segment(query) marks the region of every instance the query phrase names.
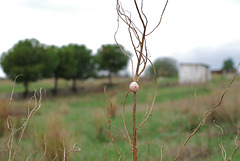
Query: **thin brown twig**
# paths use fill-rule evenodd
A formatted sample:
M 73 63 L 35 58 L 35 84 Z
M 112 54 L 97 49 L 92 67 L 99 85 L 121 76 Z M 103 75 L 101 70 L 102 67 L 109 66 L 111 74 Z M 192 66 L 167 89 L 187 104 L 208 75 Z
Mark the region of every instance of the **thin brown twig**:
M 150 60 L 148 61 L 151 63 L 154 73 L 154 78 L 155 76 L 154 81 L 154 86 L 155 92 L 154 90 L 154 95 L 151 106 L 150 107 L 147 117 L 138 125 L 137 130 L 146 122 L 151 115 L 152 110 L 153 110 L 154 105 L 157 94 L 157 81 L 155 80 L 157 80 L 156 76 L 156 72 L 155 68 Z
M 150 150 L 150 146 L 151 145 L 147 144 L 148 148 L 147 155 L 145 161 L 148 161 L 149 157 Z
M 145 113 L 143 117 L 142 118 L 143 121 L 146 117 L 149 111 L 149 108 L 147 104 L 145 107 Z
M 239 133 L 239 129 L 238 125 L 235 124 L 237 130 L 237 134 L 235 138 L 235 145 L 238 146 L 240 142 Z
M 236 147 L 232 153 L 227 160 L 228 161 L 230 161 L 240 147 L 240 143 L 239 132 L 239 127 L 236 125 L 235 125 L 237 130 L 237 134 L 235 138 L 235 145 Z
M 19 148 L 21 144 L 22 138 L 26 128 L 29 122 L 29 121 L 34 114 L 40 109 L 42 100 L 42 87 L 39 91 L 39 97 L 38 106 L 35 106 L 31 111 L 24 122 L 21 128 L 18 128 L 22 130 L 21 131 L 18 141 L 17 145 L 14 151 L 12 157 L 10 154 L 9 156 L 11 161 L 13 161 Z M 35 92 L 34 95 L 36 98 L 36 93 L 38 92 Z M 13 137 L 11 140 L 12 143 L 13 139 Z M 12 134 L 14 135 L 14 134 L 16 131 Z
M 144 43 L 144 46 L 145 54 L 142 54 L 142 62 L 143 66 L 141 71 L 139 72 L 139 76 L 144 72 L 147 65 L 148 57 L 148 52 L 146 44 L 147 44 L 146 40 L 145 38 L 143 45 Z
M 200 121 L 199 110 L 197 106 L 197 91 L 195 88 L 194 99 L 194 109 L 196 110 L 197 118 L 198 116 L 198 121 Z
M 145 19 L 145 24 L 147 27 L 148 21 L 147 17 L 143 11 L 143 0 L 141 2 L 141 12 Z
M 205 152 L 209 161 L 211 161 L 211 159 L 206 147 L 203 141 L 203 137 L 201 135 L 201 141 Z
M 33 155 L 39 151 L 37 150 L 35 151 L 26 158 L 25 161 L 28 161 L 32 155 Z
M 122 130 L 111 123 L 110 125 L 122 134 L 122 135 L 127 142 L 129 142 L 125 134 Z
M 64 156 L 63 161 L 66 161 L 66 157 L 67 159 L 66 154 L 66 150 L 64 136 L 63 138 L 63 150 L 62 148 L 63 154 L 63 158 Z
M 240 153 L 237 154 L 233 156 L 235 156 L 235 157 L 240 155 Z
M 113 144 L 116 151 L 118 155 L 120 160 L 122 161 L 122 157 L 117 147 L 113 137 L 112 138 L 111 130 L 110 128 L 110 132 L 109 135 Z M 110 127 L 111 127 L 111 126 L 110 125 Z
M 77 148 L 77 143 L 74 143 L 73 147 L 66 152 L 66 160 L 68 156 L 71 152 L 80 152 L 81 150 L 78 146 Z
M 200 122 L 199 109 L 197 106 L 197 91 L 195 88 L 194 101 L 194 108 L 195 108 L 198 119 L 199 123 Z M 206 146 L 205 145 L 203 141 L 203 138 L 201 134 L 200 138 L 201 136 L 201 140 L 203 148 L 206 154 L 209 161 L 211 161 L 211 159 L 208 151 Z
M 112 124 L 112 122 L 110 125 L 120 132 L 123 136 L 125 138 L 127 138 L 128 137 L 128 140 L 127 140 L 130 144 L 130 145 L 132 148 L 131 144 L 131 140 L 128 132 L 126 126 L 125 122 L 125 118 L 123 115 L 124 120 L 123 118 L 124 122 L 123 120 L 124 127 L 126 131 L 127 135 L 127 137 L 126 136 L 124 132 L 120 129 Z M 110 108 L 112 108 L 112 103 L 108 95 L 107 94 L 106 87 L 105 85 L 104 92 L 107 99 L 110 104 Z M 128 95 L 130 91 L 128 91 L 125 98 L 123 105 L 123 110 L 124 108 L 125 110 L 125 106 L 127 95 Z M 108 119 L 107 123 L 110 119 L 111 122 L 110 117 L 111 119 L 111 114 L 105 114 L 108 115 Z M 123 111 L 124 114 L 124 110 Z
M 133 99 L 133 113 L 132 111 L 133 115 L 132 118 L 133 122 L 132 124 L 133 134 L 132 141 L 133 157 L 133 161 L 137 161 L 137 151 L 138 153 L 137 146 L 137 135 L 136 120 L 136 94 L 138 93 L 134 92 Z
M 161 14 L 160 19 L 158 23 L 154 28 L 152 31 L 145 35 L 147 36 L 153 33 L 159 26 L 161 24 L 164 13 L 168 4 L 168 0 L 167 0 Z
M 110 108 L 112 108 L 112 103 L 108 95 L 106 89 L 106 85 L 104 88 L 104 93 L 107 99 L 110 104 Z M 121 133 L 125 139 L 127 138 L 124 132 L 120 129 L 111 123 L 112 128 L 113 127 Z M 108 116 L 108 118 L 107 122 L 109 122 L 110 121 L 111 122 L 111 114 L 112 113 L 108 114 L 106 112 L 106 116 Z M 130 136 L 129 138 L 128 136 L 129 140 L 127 140 L 131 145 Z M 126 100 L 125 98 L 124 104 L 124 108 L 125 108 L 125 104 Z M 129 134 L 128 135 L 129 137 Z
M 13 84 L 12 90 L 9 101 L 9 103 L 10 105 L 12 101 L 15 88 L 15 86 L 17 79 L 19 76 L 23 76 L 24 75 L 20 74 L 16 76 L 14 81 Z
M 132 150 L 132 147 L 128 152 L 124 160 L 125 161 L 126 161 L 128 157 Z
M 35 106 L 34 107 L 38 106 L 37 105 L 37 99 L 36 95 L 34 95 L 29 99 L 27 109 L 27 115 L 29 115 L 31 110 L 30 108 L 31 102 L 34 98 Z M 36 92 L 37 91 L 33 92 L 36 93 Z
M 105 145 L 105 161 L 107 161 L 107 151 L 106 153 L 107 149 L 107 145 L 110 137 L 111 139 L 111 140 L 118 155 L 120 160 L 122 161 L 122 157 L 120 153 L 121 152 L 119 152 L 113 137 L 112 138 L 111 129 L 111 125 L 112 127 L 111 122 L 111 114 L 106 115 L 108 116 L 108 137 L 107 141 Z M 110 107 L 112 107 L 112 103 L 107 94 L 106 89 L 106 85 L 104 88 L 104 93 L 107 99 L 110 104 Z
M 239 69 L 240 63 L 239 63 L 235 72 L 233 78 L 229 84 L 226 89 L 221 96 L 220 101 L 219 100 L 218 104 L 208 111 L 206 111 L 203 118 L 206 118 L 202 120 L 204 121 L 205 123 L 205 121 L 208 117 L 210 115 L 215 111 L 216 111 L 216 110 L 222 103 L 223 99 L 225 95 L 228 91 L 229 89 L 232 85 L 236 77 L 238 69 Z
M 163 147 L 162 146 L 160 152 L 161 158 L 160 156 L 160 161 L 163 161 L 163 149 L 162 151 Z
M 141 30 L 133 23 L 135 22 L 131 22 L 133 21 L 126 15 L 124 10 L 122 6 L 119 1 L 120 0 L 117 0 L 116 9 L 118 15 L 126 25 L 127 25 L 131 24 L 131 28 L 135 29 L 141 34 L 142 34 Z M 123 13 L 121 11 L 122 9 Z
M 141 14 L 137 3 L 136 0 L 134 0 L 135 7 L 138 13 L 138 15 L 142 23 L 143 27 L 144 28 L 146 28 L 146 26 Z M 144 35 L 145 35 L 144 31 L 143 34 Z M 146 29 L 144 29 L 144 30 L 145 30 Z
M 212 122 L 216 125 L 215 126 L 219 128 L 221 132 L 221 140 L 219 145 L 222 153 L 223 160 L 226 161 L 226 151 L 223 145 L 224 129 L 223 131 L 222 127 L 217 124 L 215 120 Z
M 114 38 L 115 42 L 118 46 L 124 55 L 125 55 L 130 59 L 132 68 L 132 73 L 133 71 L 133 61 L 131 57 L 125 52 L 119 44 L 116 38 L 117 32 L 118 34 L 119 26 L 119 19 L 116 20 L 118 21 L 117 30 L 115 31 Z M 133 72 L 132 75 L 134 75 Z
M 123 125 L 128 138 L 128 141 L 130 145 L 131 149 L 133 149 L 133 147 L 131 141 L 130 136 L 127 129 L 125 121 L 125 108 L 126 100 L 130 91 L 131 90 L 128 90 L 125 96 L 125 98 L 123 104 Z
M 140 76 L 144 71 L 147 65 L 148 61 L 149 61 L 154 71 L 154 77 L 155 75 L 154 84 L 154 88 L 155 90 L 153 99 L 149 111 L 147 111 L 145 118 L 137 127 L 136 122 L 136 110 L 137 112 L 136 104 L 137 94 L 138 93 L 134 92 L 133 98 L 133 102 L 132 123 L 132 128 L 133 132 L 132 137 L 132 141 L 131 139 L 126 126 L 125 121 L 125 103 L 127 98 L 130 91 L 129 89 L 125 97 L 123 105 L 123 123 L 126 135 L 127 135 L 131 148 L 133 152 L 133 161 L 137 161 L 137 131 L 148 119 L 151 115 L 156 97 L 157 88 L 156 83 L 156 72 L 154 67 L 151 61 L 150 61 L 147 46 L 146 38 L 146 34 L 148 22 L 147 16 L 145 14 L 143 10 L 143 0 L 141 0 L 141 6 L 140 8 L 136 0 L 134 0 L 135 9 L 137 10 L 137 14 L 141 22 L 144 31 L 140 31 L 138 27 L 133 22 L 131 17 L 131 13 L 123 9 L 122 5 L 120 4 L 119 0 L 117 0 L 116 11 L 117 9 L 118 19 L 118 24 L 117 29 L 114 36 L 115 40 L 115 41 L 120 48 L 122 50 L 116 39 L 116 35 L 118 31 L 119 27 L 119 18 L 128 26 L 128 30 L 131 42 L 135 52 L 137 59 L 136 70 L 134 74 L 133 67 L 133 62 L 131 58 L 130 58 L 132 65 L 132 69 L 133 81 L 138 82 L 138 80 Z M 113 138 L 111 134 L 111 126 L 112 126 L 110 117 L 112 116 L 110 114 L 108 117 L 108 138 L 105 147 L 105 161 L 107 160 L 106 154 L 106 150 L 109 138 L 111 138 L 116 151 L 118 151 L 117 152 L 121 161 L 121 156 L 116 146 Z M 168 1 L 167 1 L 162 12 L 159 23 L 157 25 L 149 34 L 150 34 L 158 27 L 161 22 L 163 15 L 164 12 L 166 8 Z M 111 102 L 106 93 L 105 88 L 104 90 L 105 94 L 111 106 L 112 106 Z M 138 44 L 135 45 L 135 40 Z M 128 54 L 127 55 L 127 56 L 131 57 Z M 147 157 L 146 161 L 147 159 L 148 161 L 148 155 Z M 123 53 L 126 55 L 124 51 Z M 129 14 L 130 16 L 126 15 Z
M 138 59 L 137 64 L 136 70 L 135 77 L 139 77 L 140 76 L 139 72 L 140 68 L 141 60 L 143 56 L 141 55 L 143 55 L 143 51 L 145 43 L 145 39 L 146 27 L 144 27 L 144 29 L 142 37 L 140 44 L 140 54 Z
M 13 142 L 14 132 L 14 128 L 11 126 L 10 128 L 10 120 L 9 122 L 10 117 L 8 117 L 7 120 L 7 125 L 10 131 L 11 131 L 7 145 L 9 153 L 8 151 L 8 161 L 12 160 L 11 159 L 12 154 Z

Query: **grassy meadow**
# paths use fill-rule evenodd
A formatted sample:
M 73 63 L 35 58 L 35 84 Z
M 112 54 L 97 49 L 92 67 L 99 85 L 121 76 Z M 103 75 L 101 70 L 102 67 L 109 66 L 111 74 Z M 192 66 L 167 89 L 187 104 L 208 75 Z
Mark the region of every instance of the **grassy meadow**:
M 47 152 L 44 161 L 52 160 L 58 153 L 58 161 L 62 156 L 62 152 L 58 149 L 63 147 L 63 139 L 68 150 L 75 142 L 78 146 L 82 151 L 70 154 L 69 161 L 104 161 L 104 152 L 108 131 L 107 132 L 106 111 L 109 104 L 103 91 L 104 85 L 108 79 L 102 79 L 83 81 L 77 81 L 79 92 L 78 94 L 69 94 L 53 97 L 48 94 L 53 86 L 53 80 L 49 79 L 47 80 L 42 80 L 30 84 L 30 90 L 34 90 L 43 87 L 45 90 L 41 108 L 32 119 L 29 124 L 23 137 L 22 143 L 16 157 L 15 161 L 21 161 L 31 155 L 30 160 L 39 160 L 44 152 L 44 133 L 46 137 Z M 176 78 L 157 80 L 157 96 L 152 114 L 148 121 L 138 130 L 138 155 L 139 161 L 145 161 L 147 157 L 151 161 L 160 161 L 162 148 L 163 152 L 163 160 L 168 161 L 173 160 L 179 149 L 190 133 L 198 124 L 198 115 L 201 119 L 205 111 L 216 105 L 219 101 L 222 94 L 232 79 L 224 76 L 213 76 L 213 80 L 205 84 L 197 85 L 179 86 Z M 227 159 L 236 147 L 234 141 L 237 134 L 236 124 L 240 125 L 240 94 L 239 77 L 237 77 L 228 92 L 225 96 L 222 104 L 218 110 L 211 115 L 205 124 L 188 143 L 184 149 L 179 159 L 183 161 L 209 161 L 208 154 L 212 161 L 216 161 L 223 160 L 221 148 L 218 146 L 221 142 L 221 130 L 213 124 L 213 120 L 224 129 L 224 136 L 222 142 L 227 154 Z M 107 88 L 107 92 L 113 104 L 115 114 L 112 120 L 112 124 L 120 129 L 124 130 L 122 120 L 122 106 L 131 78 L 113 78 L 115 85 Z M 137 94 L 137 124 L 139 124 L 145 116 L 147 105 L 150 105 L 154 95 L 154 81 L 142 78 L 139 83 L 141 89 Z M 4 118 L 5 109 L 8 104 L 8 100 L 1 99 L 0 105 L 0 160 L 7 160 L 7 140 L 10 132 L 6 128 Z M 11 111 L 15 111 L 16 115 L 12 116 L 16 126 L 20 126 L 26 112 L 28 104 L 34 107 L 34 101 L 13 99 L 11 105 Z M 129 152 L 130 150 L 129 144 L 117 129 L 112 128 L 112 134 L 115 139 L 116 144 L 124 159 Z M 129 94 L 126 103 L 126 124 L 130 134 L 132 133 L 131 126 L 131 110 L 133 94 Z M 0 80 L 0 95 L 4 95 L 9 94 L 9 99 L 12 88 L 13 82 L 8 80 Z M 108 143 L 107 156 L 109 161 L 115 161 L 119 160 L 116 152 L 112 143 Z M 72 81 L 60 80 L 59 83 L 60 88 L 70 89 Z M 24 91 L 22 84 L 16 84 L 15 89 L 15 93 Z M 132 161 L 132 155 L 131 152 L 126 161 Z M 231 160 L 240 160 L 239 154 Z M 16 133 L 17 140 L 19 133 Z

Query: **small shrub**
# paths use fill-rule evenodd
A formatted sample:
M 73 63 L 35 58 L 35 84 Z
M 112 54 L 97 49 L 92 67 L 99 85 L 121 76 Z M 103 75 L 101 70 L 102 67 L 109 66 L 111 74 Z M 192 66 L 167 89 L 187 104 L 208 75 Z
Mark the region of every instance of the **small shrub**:
M 65 147 L 67 150 L 70 146 L 70 144 L 69 133 L 65 130 L 64 126 L 63 121 L 59 116 L 56 116 L 56 114 L 50 114 L 50 115 L 48 118 L 45 129 L 46 143 L 47 146 L 46 147 L 47 148 L 45 158 L 47 158 L 47 160 L 52 160 L 56 157 L 55 161 L 62 161 L 64 156 L 63 157 L 63 153 L 62 149 L 64 149 L 63 144 L 64 141 Z M 43 151 L 45 150 L 45 146 L 44 136 L 43 134 L 35 133 L 35 138 L 36 136 L 35 143 L 35 144 L 39 146 L 42 152 Z

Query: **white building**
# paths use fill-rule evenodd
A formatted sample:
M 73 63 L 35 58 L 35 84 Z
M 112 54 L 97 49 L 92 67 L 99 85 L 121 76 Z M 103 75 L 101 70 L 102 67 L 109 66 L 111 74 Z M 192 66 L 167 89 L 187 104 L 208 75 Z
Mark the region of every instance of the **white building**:
M 179 65 L 179 69 L 178 73 L 179 81 L 180 84 L 191 84 L 204 83 L 210 80 L 211 80 L 211 74 L 210 70 L 208 66 L 204 64 L 195 64 L 187 63 L 183 63 Z

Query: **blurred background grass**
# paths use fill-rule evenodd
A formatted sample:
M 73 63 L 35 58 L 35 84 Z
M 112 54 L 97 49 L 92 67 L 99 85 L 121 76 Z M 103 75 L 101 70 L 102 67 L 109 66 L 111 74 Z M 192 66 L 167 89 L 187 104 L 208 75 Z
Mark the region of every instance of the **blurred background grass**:
M 70 161 L 77 161 L 81 160 L 88 161 L 97 161 L 104 160 L 104 149 L 107 137 L 107 126 L 105 114 L 108 106 L 107 100 L 103 92 L 104 84 L 108 79 L 100 79 L 88 81 L 77 81 L 78 88 L 84 91 L 74 95 L 57 96 L 57 97 L 48 96 L 48 92 L 53 87 L 52 80 L 47 79 L 39 81 L 30 85 L 30 90 L 38 89 L 42 87 L 47 90 L 47 94 L 42 103 L 42 108 L 31 120 L 23 139 L 19 153 L 17 154 L 16 161 L 24 160 L 25 156 L 28 156 L 36 151 L 31 158 L 31 160 L 39 160 L 44 151 L 44 134 L 45 132 L 47 143 L 47 154 L 45 160 L 51 160 L 58 153 L 58 159 L 61 160 L 61 155 L 57 149 L 62 147 L 62 140 L 64 139 L 68 149 L 76 142 L 82 151 L 78 153 L 71 154 Z M 138 131 L 138 150 L 139 160 L 145 160 L 149 149 L 149 160 L 154 161 L 159 161 L 161 148 L 163 149 L 163 160 L 168 161 L 173 160 L 178 150 L 190 133 L 198 123 L 197 112 L 201 118 L 206 110 L 216 105 L 220 99 L 221 95 L 231 80 L 223 76 L 213 76 L 213 80 L 207 84 L 197 85 L 179 86 L 177 82 L 177 78 L 165 78 L 158 81 L 157 97 L 152 116 Z M 216 120 L 219 125 L 224 129 L 225 135 L 223 141 L 228 157 L 235 148 L 234 140 L 237 132 L 234 123 L 239 124 L 240 114 L 240 97 L 239 78 L 237 78 L 230 90 L 225 97 L 223 102 L 218 111 L 212 114 L 207 122 L 186 146 L 179 160 L 203 161 L 208 160 L 207 155 L 203 147 L 201 137 L 211 157 L 211 160 L 216 161 L 222 160 L 221 151 L 219 147 L 221 132 L 212 122 Z M 122 115 L 122 104 L 131 79 L 115 77 L 114 79 L 115 85 L 107 88 L 107 92 L 114 105 L 114 111 L 115 115 L 112 119 L 112 124 L 123 130 Z M 144 117 L 146 110 L 146 105 L 150 105 L 154 94 L 153 80 L 143 79 L 139 82 L 140 88 L 137 98 L 137 122 L 140 123 Z M 8 105 L 7 99 L 2 99 L 0 105 L 0 151 L 0 160 L 6 160 L 7 153 L 6 149 L 8 132 L 4 126 L 6 117 L 4 114 Z M 14 117 L 15 122 L 19 126 L 23 119 L 27 109 L 28 100 L 14 100 L 11 104 L 11 111 Z M 113 135 L 117 145 L 124 158 L 131 149 L 119 131 L 113 129 Z M 126 103 L 126 124 L 131 135 L 131 112 L 132 94 L 130 94 Z M 6 80 L 0 80 L 0 94 L 10 93 L 12 88 L 13 82 Z M 108 143 L 108 160 L 113 161 L 118 160 L 118 156 L 112 144 Z M 71 88 L 71 81 L 61 80 L 58 85 L 64 89 Z M 25 88 L 20 84 L 16 84 L 15 93 L 23 92 Z M 239 160 L 240 156 L 236 156 L 233 160 Z M 131 161 L 132 158 L 130 154 L 127 160 Z M 195 103 L 195 89 L 197 95 Z

